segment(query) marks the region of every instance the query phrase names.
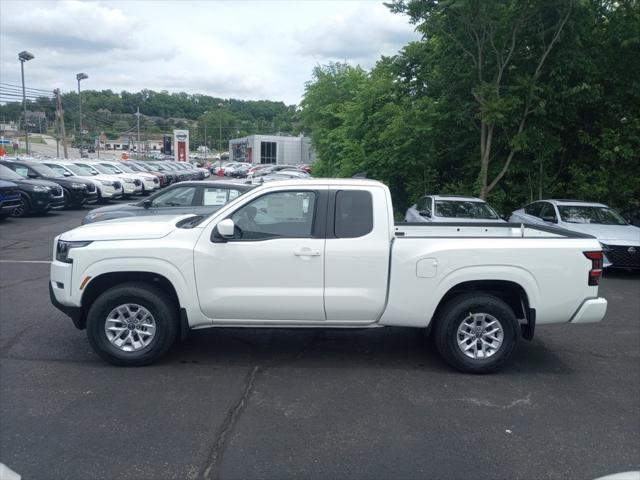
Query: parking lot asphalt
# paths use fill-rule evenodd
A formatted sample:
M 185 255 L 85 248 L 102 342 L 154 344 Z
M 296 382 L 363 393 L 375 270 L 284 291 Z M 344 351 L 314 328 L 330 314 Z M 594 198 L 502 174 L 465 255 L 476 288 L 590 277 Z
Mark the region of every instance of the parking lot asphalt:
M 84 334 L 49 303 L 47 283 L 54 236 L 79 224 L 87 209 L 0 221 L 0 461 L 27 479 L 122 479 L 207 478 L 238 479 L 334 478 L 365 479 L 459 478 L 588 479 L 620 471 L 640 470 L 640 276 L 627 272 L 606 272 L 600 293 L 610 301 L 607 316 L 601 324 L 538 327 L 534 341 L 522 343 L 512 363 L 499 374 L 484 376 L 463 375 L 448 368 L 419 331 L 398 328 L 351 330 L 260 330 L 240 329 L 196 331 L 157 365 L 141 368 L 118 368 L 103 363 L 91 350 Z

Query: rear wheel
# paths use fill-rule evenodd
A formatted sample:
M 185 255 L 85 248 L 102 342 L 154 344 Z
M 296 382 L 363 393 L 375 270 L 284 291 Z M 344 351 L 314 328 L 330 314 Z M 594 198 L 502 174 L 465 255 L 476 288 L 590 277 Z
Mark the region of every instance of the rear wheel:
M 27 216 L 31 209 L 30 203 L 28 197 L 24 193 L 20 193 L 20 202 L 19 206 L 10 212 L 11 217 L 22 217 Z
M 448 364 L 461 371 L 471 373 L 489 373 L 500 369 L 511 357 L 520 340 L 520 327 L 513 311 L 504 301 L 492 295 L 479 293 L 470 293 L 455 297 L 448 301 L 436 319 L 434 338 L 438 351 Z
M 174 342 L 177 334 L 177 314 L 175 306 L 166 298 L 166 294 L 153 286 L 143 283 L 127 283 L 111 288 L 100 295 L 90 307 L 87 317 L 87 333 L 90 344 L 98 355 L 109 363 L 122 366 L 138 366 L 150 364 L 164 355 Z

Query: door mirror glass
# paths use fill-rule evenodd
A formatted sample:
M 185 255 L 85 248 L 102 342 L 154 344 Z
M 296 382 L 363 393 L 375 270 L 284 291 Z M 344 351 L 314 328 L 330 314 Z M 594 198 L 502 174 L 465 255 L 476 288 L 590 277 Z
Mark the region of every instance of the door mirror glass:
M 235 225 L 233 219 L 225 219 L 217 224 L 217 230 L 219 235 L 223 237 L 233 237 L 234 235 Z

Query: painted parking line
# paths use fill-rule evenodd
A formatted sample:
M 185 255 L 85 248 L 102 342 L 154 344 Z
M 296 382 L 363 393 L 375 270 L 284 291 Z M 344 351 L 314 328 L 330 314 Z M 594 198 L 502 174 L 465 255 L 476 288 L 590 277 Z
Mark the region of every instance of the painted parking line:
M 50 261 L 30 260 L 0 260 L 0 263 L 32 263 L 49 264 L 52 262 Z

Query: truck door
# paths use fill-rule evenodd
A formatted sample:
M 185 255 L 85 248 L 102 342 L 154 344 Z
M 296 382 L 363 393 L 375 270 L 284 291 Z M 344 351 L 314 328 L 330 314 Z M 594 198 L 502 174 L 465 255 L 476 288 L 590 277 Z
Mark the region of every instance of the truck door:
M 198 296 L 202 313 L 215 321 L 261 320 L 266 321 L 325 321 L 323 297 L 324 285 L 325 232 L 327 200 L 327 187 L 311 187 L 265 193 L 241 206 L 229 216 L 237 228 L 234 237 L 222 242 L 216 242 L 208 235 L 201 236 L 194 252 L 194 264 Z
M 350 187 L 346 188 L 336 186 L 330 188 L 327 233 L 325 249 L 325 290 L 324 305 L 328 321 L 361 322 L 374 322 L 383 311 L 386 300 L 389 266 L 390 244 L 386 199 L 383 189 Z

